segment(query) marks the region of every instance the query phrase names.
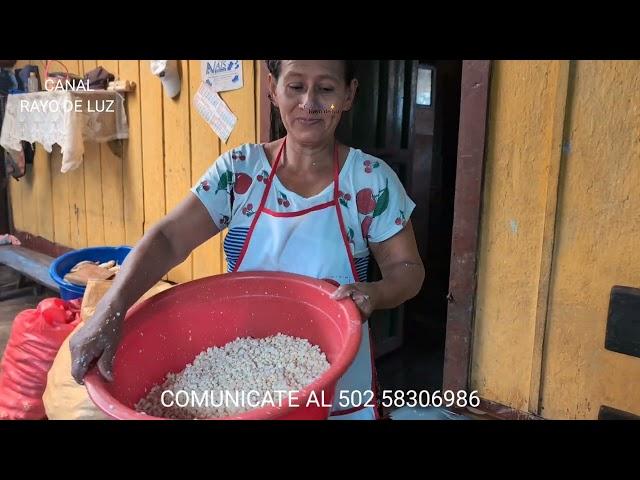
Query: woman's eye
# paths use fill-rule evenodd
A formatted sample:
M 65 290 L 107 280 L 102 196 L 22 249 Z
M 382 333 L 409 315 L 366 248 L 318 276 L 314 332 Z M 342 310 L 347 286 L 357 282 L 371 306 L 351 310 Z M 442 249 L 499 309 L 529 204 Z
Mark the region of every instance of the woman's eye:
M 295 91 L 299 91 L 303 89 L 304 88 L 300 85 L 289 85 L 288 87 L 293 90 Z

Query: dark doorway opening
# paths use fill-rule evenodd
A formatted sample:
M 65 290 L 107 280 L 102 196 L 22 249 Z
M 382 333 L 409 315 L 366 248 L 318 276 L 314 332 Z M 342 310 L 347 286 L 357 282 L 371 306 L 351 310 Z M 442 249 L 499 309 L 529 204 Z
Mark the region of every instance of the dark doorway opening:
M 376 362 L 381 388 L 392 390 L 442 390 L 449 282 L 456 171 L 462 67 L 462 61 L 408 60 L 361 62 L 358 69 L 360 88 L 353 110 L 343 118 L 337 134 L 341 141 L 383 159 L 396 171 L 416 206 L 411 218 L 421 256 L 428 272 L 419 296 L 396 309 L 377 312 L 371 320 L 376 352 Z M 372 279 L 380 278 L 376 266 L 372 265 Z
M 462 61 L 418 60 L 372 60 L 358 62 L 357 73 L 359 88 L 353 109 L 344 115 L 336 133 L 340 141 L 384 160 L 395 170 L 416 206 L 411 218 L 419 249 L 428 274 L 422 289 L 417 297 L 395 309 L 376 312 L 371 320 L 379 382 L 382 389 L 395 390 L 442 390 L 445 349 L 449 282 L 461 95 Z M 269 120 L 271 140 L 279 138 L 286 134 L 275 109 L 271 109 Z M 370 270 L 370 280 L 381 278 L 377 267 L 373 261 Z

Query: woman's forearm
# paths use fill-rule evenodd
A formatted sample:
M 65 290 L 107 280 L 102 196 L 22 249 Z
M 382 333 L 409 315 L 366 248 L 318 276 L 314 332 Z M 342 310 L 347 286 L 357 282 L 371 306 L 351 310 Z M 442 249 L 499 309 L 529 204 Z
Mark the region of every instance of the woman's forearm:
M 422 263 L 399 262 L 395 264 L 387 266 L 383 272 L 383 279 L 372 284 L 376 292 L 374 309 L 387 309 L 394 308 L 417 295 L 421 289 L 425 276 L 425 270 Z
M 108 310 L 122 318 L 128 309 L 146 292 L 174 267 L 182 262 L 188 255 L 180 252 L 176 252 L 171 242 L 157 225 L 146 233 L 126 258 L 111 287 L 101 301 L 107 305 Z
M 196 247 L 220 232 L 205 207 L 194 195 L 188 194 L 178 206 L 146 233 L 127 257 L 113 284 L 101 301 L 101 307 L 121 319 L 130 307 L 173 268 L 183 262 Z

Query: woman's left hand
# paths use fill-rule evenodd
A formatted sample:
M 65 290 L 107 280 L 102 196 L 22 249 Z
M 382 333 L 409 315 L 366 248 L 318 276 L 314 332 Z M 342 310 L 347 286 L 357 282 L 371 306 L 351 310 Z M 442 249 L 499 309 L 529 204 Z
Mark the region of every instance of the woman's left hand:
M 339 300 L 350 297 L 355 303 L 362 314 L 363 321 L 369 318 L 372 313 L 376 308 L 376 289 L 373 283 L 359 282 L 357 283 L 342 285 L 331 295 L 331 298 L 335 300 Z

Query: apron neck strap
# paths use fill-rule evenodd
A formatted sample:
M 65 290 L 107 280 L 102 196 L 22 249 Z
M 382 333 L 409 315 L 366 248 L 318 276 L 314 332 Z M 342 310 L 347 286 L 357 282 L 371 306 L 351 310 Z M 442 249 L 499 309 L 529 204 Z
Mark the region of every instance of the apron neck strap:
M 338 186 L 339 174 L 338 147 L 337 142 L 335 142 L 334 147 L 333 177 L 334 191 L 334 201 L 337 201 L 339 197 L 339 184 Z M 285 148 L 286 144 L 287 137 L 285 136 L 284 140 L 279 150 L 275 160 L 272 167 L 269 180 L 269 185 L 274 178 L 278 166 Z
M 339 198 L 339 186 L 338 182 L 339 178 L 339 168 L 338 153 L 338 149 L 337 142 L 335 142 L 334 147 L 334 174 L 333 178 L 334 188 L 334 201 L 337 202 Z
M 270 177 L 273 178 L 273 175 L 274 176 L 278 166 L 283 153 L 284 149 L 286 145 L 286 136 L 279 150 L 275 160 L 272 166 Z

